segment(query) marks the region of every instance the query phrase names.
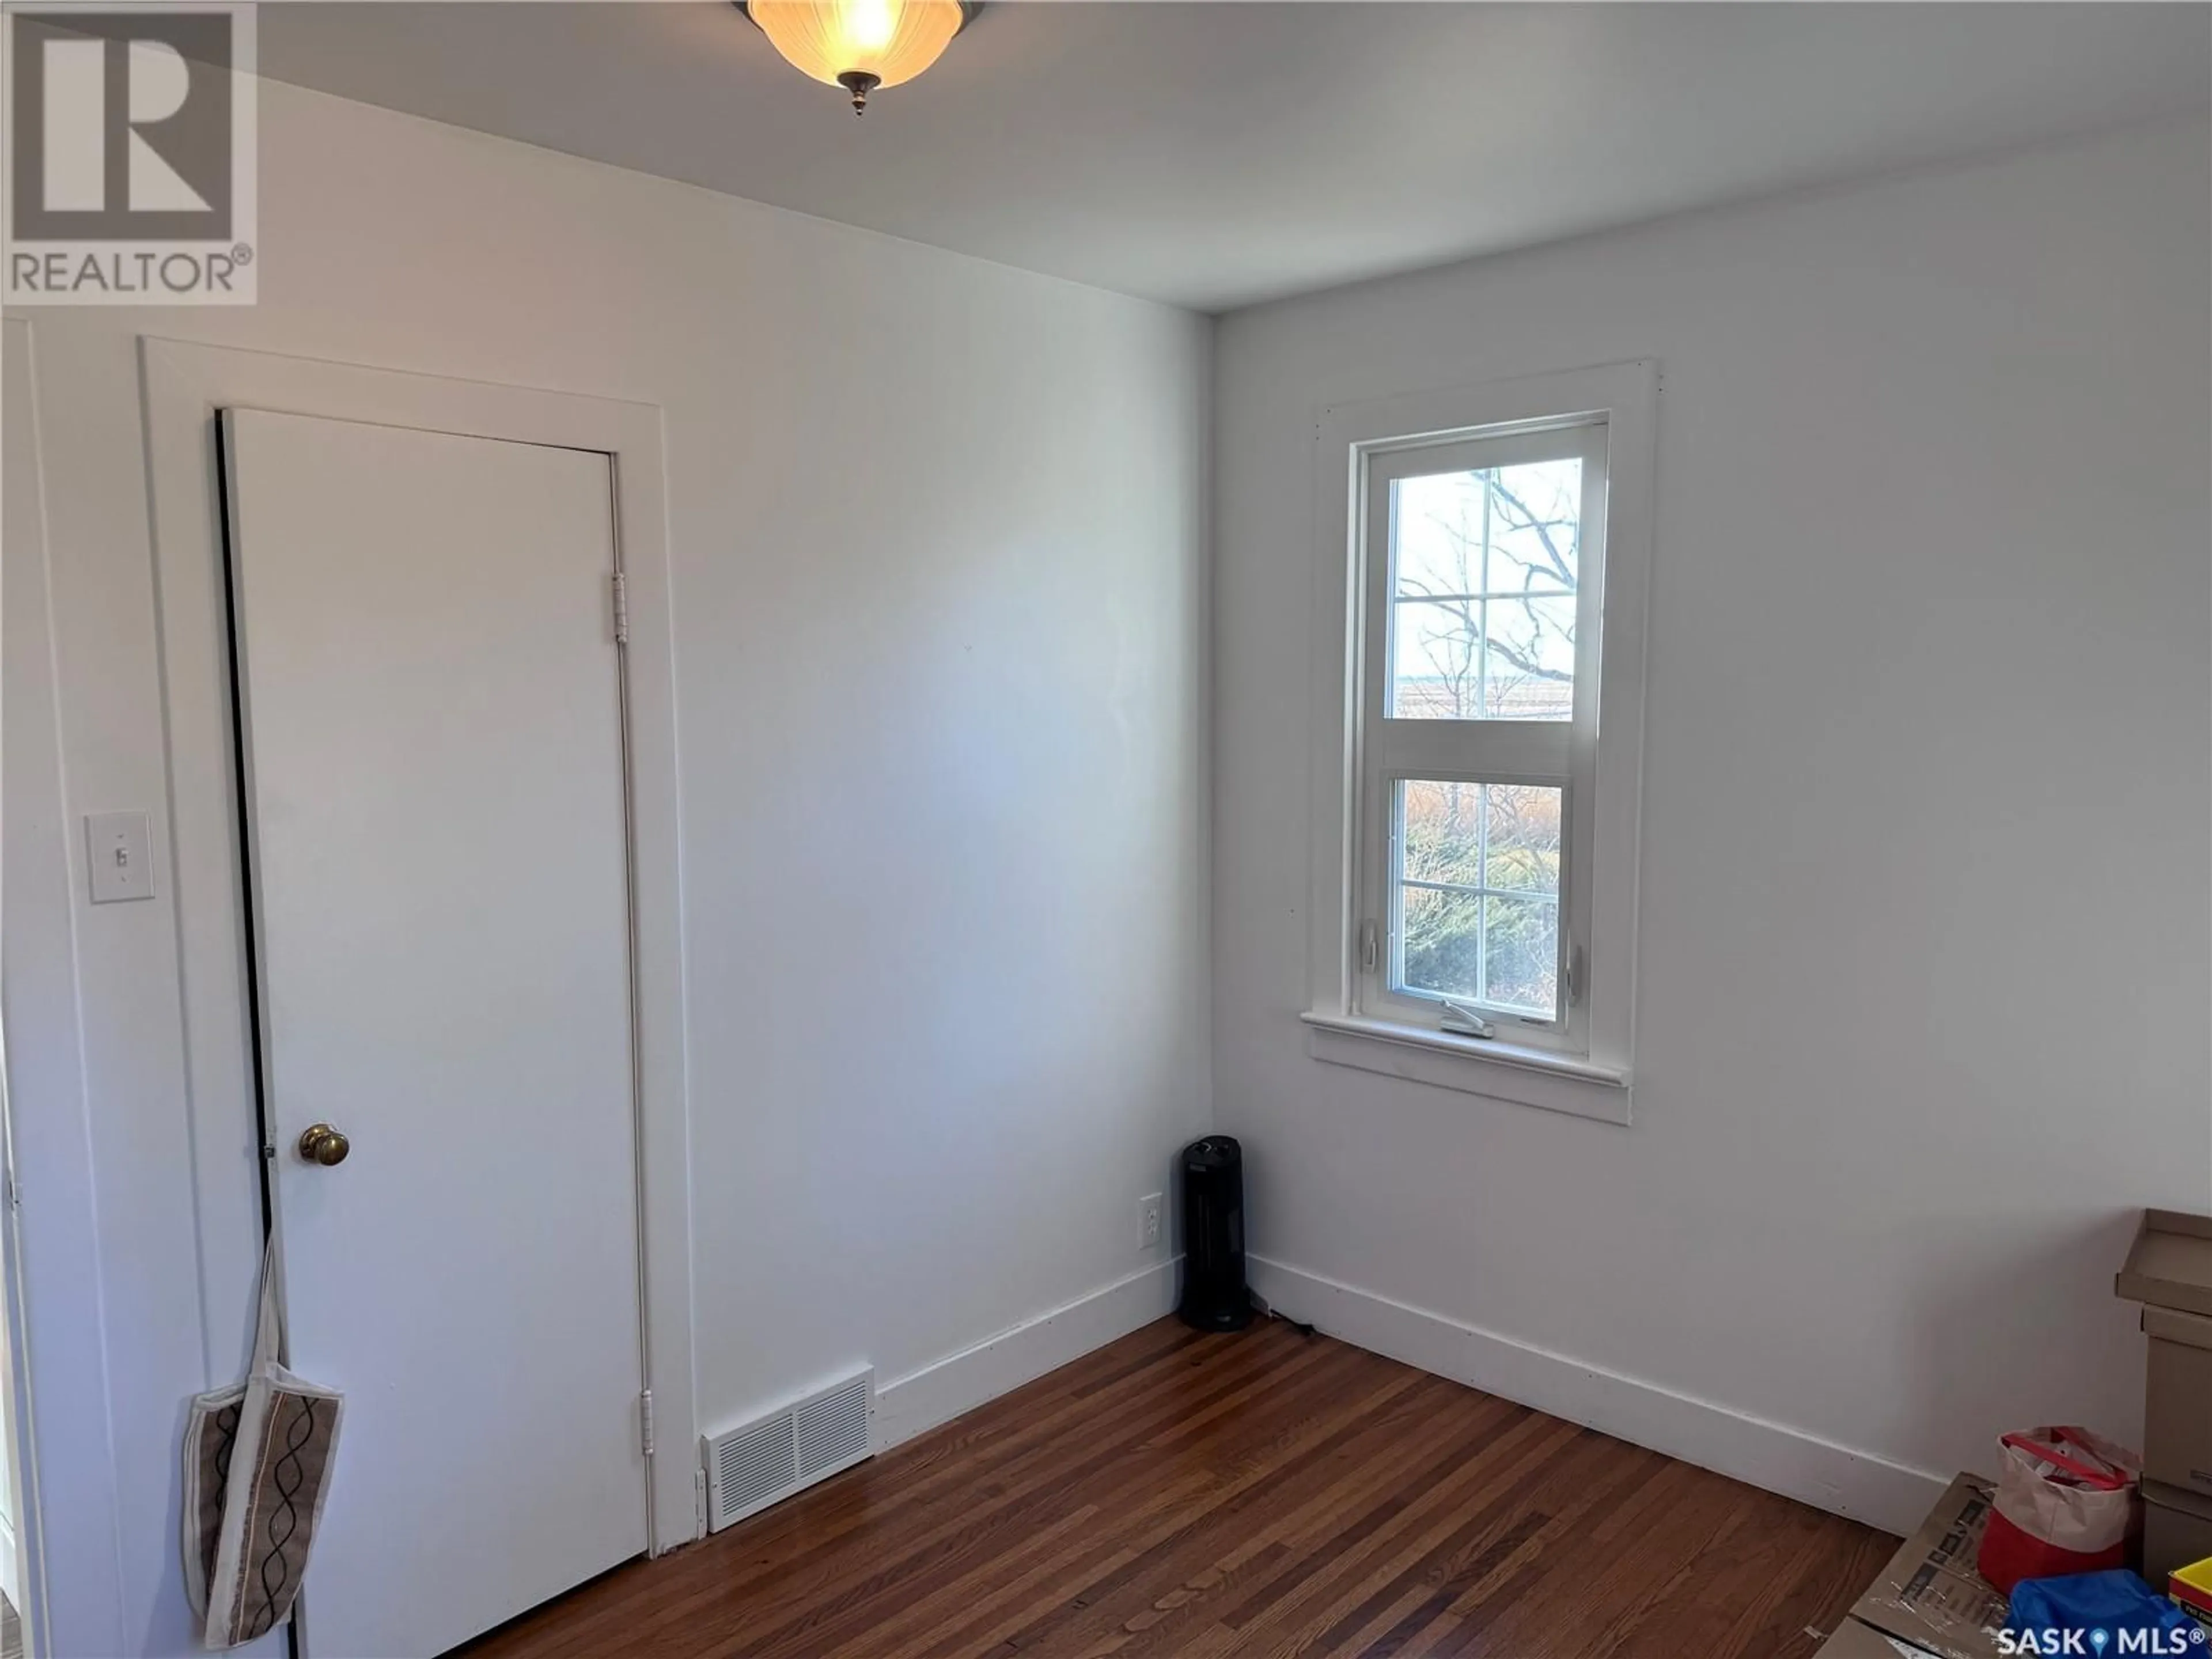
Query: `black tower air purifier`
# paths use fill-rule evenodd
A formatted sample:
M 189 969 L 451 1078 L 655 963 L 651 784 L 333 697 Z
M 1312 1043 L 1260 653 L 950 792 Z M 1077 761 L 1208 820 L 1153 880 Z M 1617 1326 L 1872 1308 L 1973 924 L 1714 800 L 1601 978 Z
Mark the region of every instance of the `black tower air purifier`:
M 1186 1323 L 1199 1329 L 1225 1332 L 1243 1328 L 1253 1318 L 1251 1297 L 1246 1283 L 1241 1147 L 1236 1139 L 1214 1135 L 1187 1146 L 1179 1160 L 1184 1249 L 1183 1286 L 1177 1314 Z

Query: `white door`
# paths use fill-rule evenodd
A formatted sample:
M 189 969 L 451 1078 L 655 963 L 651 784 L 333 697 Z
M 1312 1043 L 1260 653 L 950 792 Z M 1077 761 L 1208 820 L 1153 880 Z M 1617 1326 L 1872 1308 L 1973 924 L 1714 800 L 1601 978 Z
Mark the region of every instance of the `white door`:
M 294 1370 L 348 1396 L 339 1457 L 301 1606 L 304 1650 L 314 1659 L 396 1659 L 436 1654 L 646 1549 L 628 875 L 619 660 L 611 630 L 612 510 L 610 461 L 597 453 L 241 410 L 224 416 L 230 543 L 262 1060 Z M 313 1124 L 333 1125 L 350 1143 L 342 1163 L 309 1162 L 299 1143 Z

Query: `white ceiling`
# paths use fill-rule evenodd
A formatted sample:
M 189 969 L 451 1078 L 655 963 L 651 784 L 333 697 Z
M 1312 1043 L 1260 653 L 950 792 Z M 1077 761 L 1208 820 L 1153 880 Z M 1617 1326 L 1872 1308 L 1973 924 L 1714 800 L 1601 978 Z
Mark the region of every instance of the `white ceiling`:
M 840 93 L 799 76 L 727 3 L 374 3 L 262 5 L 261 66 L 276 78 L 1014 264 L 1208 311 L 1370 276 L 1508 249 L 1703 205 L 2202 109 L 2212 103 L 2212 9 L 2201 4 L 1492 4 L 1352 0 L 1174 4 L 1042 0 L 990 5 L 930 73 L 853 114 Z

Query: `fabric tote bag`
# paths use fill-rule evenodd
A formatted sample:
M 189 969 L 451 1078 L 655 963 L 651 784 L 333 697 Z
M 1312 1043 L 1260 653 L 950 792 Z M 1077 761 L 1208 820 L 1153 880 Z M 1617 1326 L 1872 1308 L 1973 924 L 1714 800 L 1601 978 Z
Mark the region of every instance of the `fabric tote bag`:
M 2003 1466 L 1977 1562 L 1982 1576 L 1998 1589 L 2008 1593 L 2023 1580 L 2102 1571 L 2123 1565 L 2131 1538 L 2139 1532 L 2138 1461 L 2131 1452 L 2081 1427 L 2058 1426 L 2005 1435 L 2000 1441 Z
M 328 1487 L 343 1413 L 343 1394 L 306 1382 L 284 1368 L 285 1337 L 272 1251 L 264 1261 L 255 1341 L 247 1377 L 242 1383 L 193 1398 L 188 1415 L 184 1450 L 183 1553 L 186 1589 L 194 1614 L 204 1619 L 204 1645 L 212 1650 L 233 1648 L 259 1637 L 288 1620 L 299 1591 Z

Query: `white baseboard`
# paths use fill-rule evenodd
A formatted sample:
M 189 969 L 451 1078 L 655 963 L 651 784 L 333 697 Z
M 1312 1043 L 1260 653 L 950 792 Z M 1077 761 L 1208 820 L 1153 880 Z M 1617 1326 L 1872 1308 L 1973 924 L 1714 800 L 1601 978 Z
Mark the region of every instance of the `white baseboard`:
M 1271 1306 L 1356 1346 L 1779 1494 L 1897 1533 L 1910 1535 L 1944 1491 L 1948 1479 L 1838 1445 L 1805 1432 L 1593 1366 L 1266 1258 L 1248 1258 L 1250 1281 Z
M 1179 1256 L 1147 1268 L 1011 1328 L 1003 1333 L 878 1388 L 873 1429 L 873 1449 L 880 1452 L 979 1406 L 1171 1312 L 1176 1302 Z

